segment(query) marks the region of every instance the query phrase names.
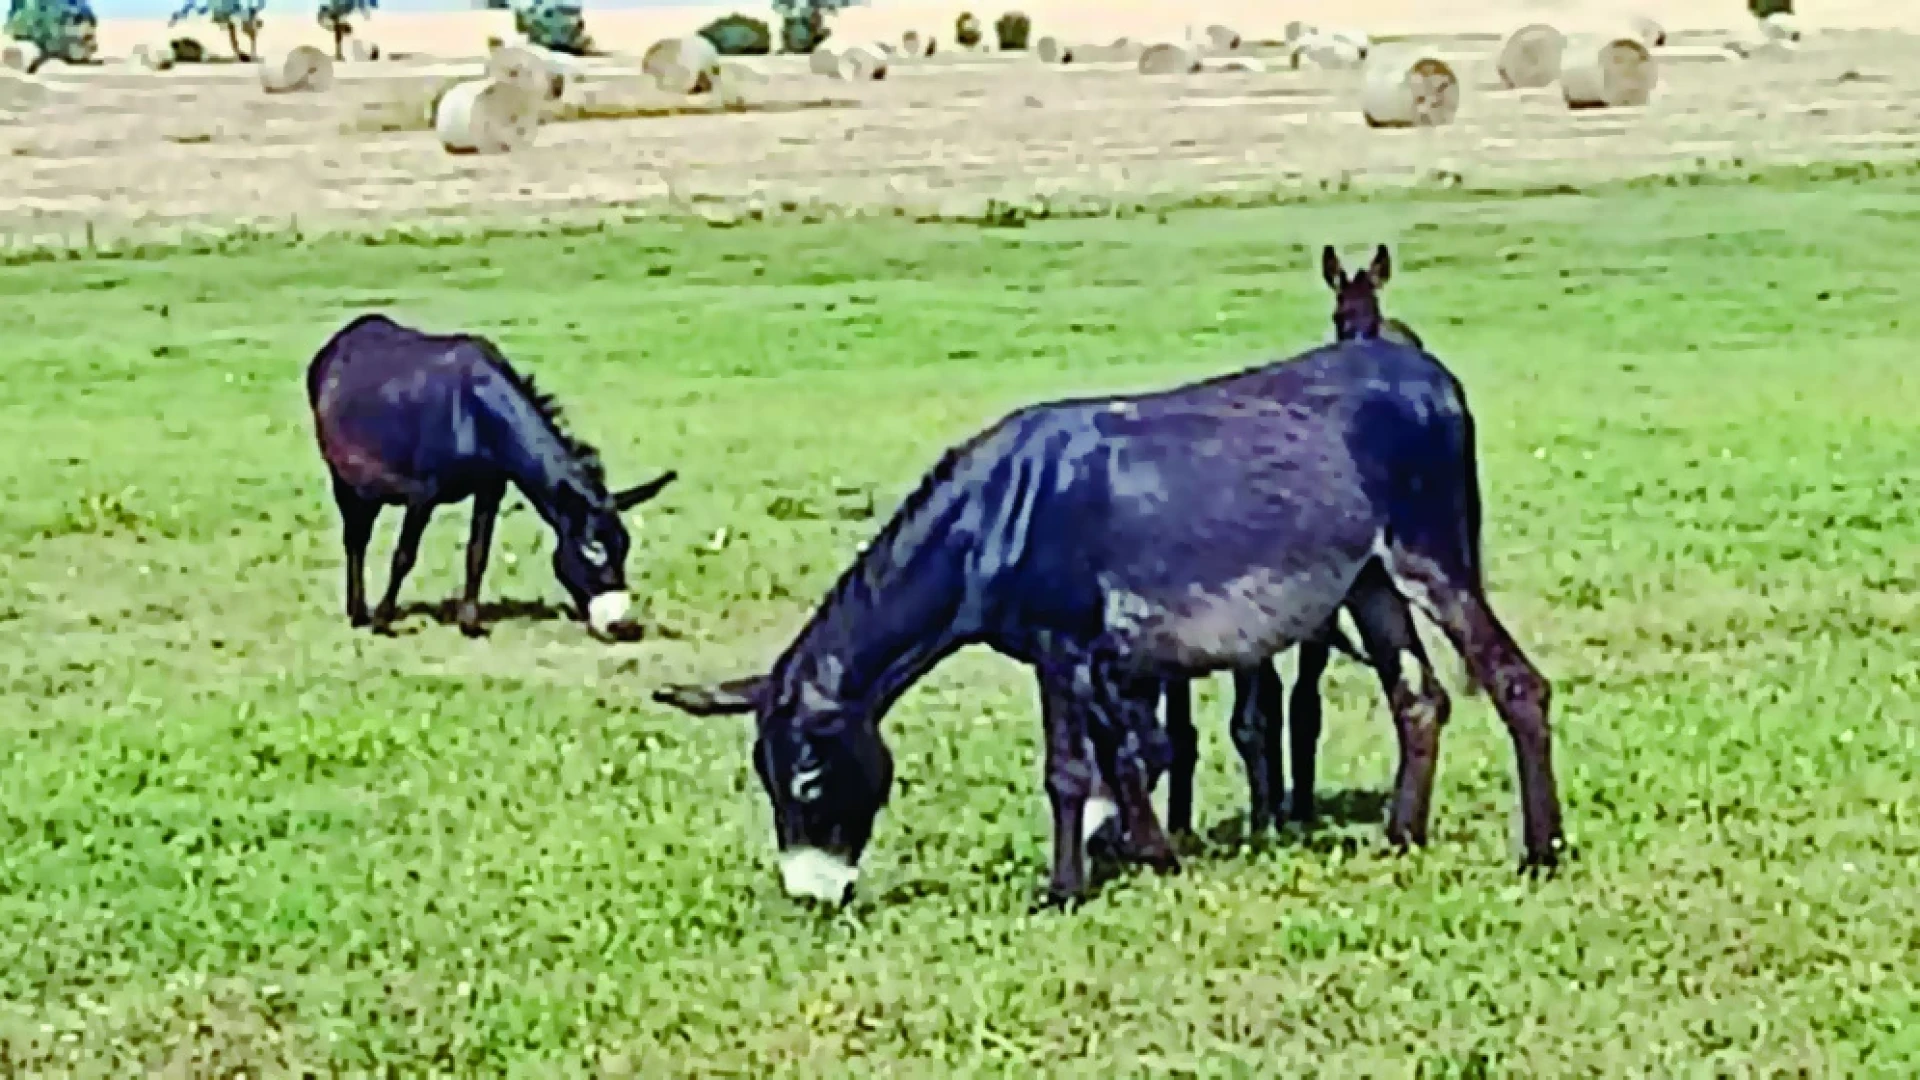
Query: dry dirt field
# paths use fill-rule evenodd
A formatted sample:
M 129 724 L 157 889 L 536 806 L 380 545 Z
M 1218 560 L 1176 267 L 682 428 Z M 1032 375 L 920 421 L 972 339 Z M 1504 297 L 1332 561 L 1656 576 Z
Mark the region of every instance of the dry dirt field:
M 642 88 L 630 61 L 596 60 L 569 88 L 562 106 L 573 120 L 545 125 L 534 150 L 495 158 L 444 154 L 425 122 L 434 92 L 478 63 L 408 62 L 344 65 L 330 93 L 266 96 L 251 67 L 207 65 L 154 74 L 123 66 L 50 72 L 51 97 L 37 105 L 0 104 L 0 230 L 11 245 L 122 239 L 243 226 L 314 229 L 428 219 L 487 219 L 567 211 L 685 209 L 720 216 L 779 208 L 949 216 L 979 214 L 989 201 L 1133 200 L 1217 193 L 1251 196 L 1296 186 L 1453 185 L 1492 188 L 1582 184 L 1628 175 L 1781 162 L 1910 157 L 1920 141 L 1920 37 L 1888 31 L 1823 31 L 1790 60 L 1666 61 L 1650 107 L 1571 113 L 1557 91 L 1501 91 L 1493 74 L 1494 35 L 1432 38 L 1463 78 L 1463 104 L 1454 125 L 1434 130 L 1371 131 L 1360 117 L 1358 72 L 1277 70 L 1149 78 L 1128 69 L 1046 67 L 1026 56 L 957 56 L 895 66 L 887 81 L 858 86 L 811 74 L 787 57 L 755 62 L 767 80 L 747 88 L 732 112 L 698 99 L 669 102 Z M 1698 31 L 1674 36 L 1678 45 L 1726 39 Z M 630 116 L 671 107 L 697 114 Z

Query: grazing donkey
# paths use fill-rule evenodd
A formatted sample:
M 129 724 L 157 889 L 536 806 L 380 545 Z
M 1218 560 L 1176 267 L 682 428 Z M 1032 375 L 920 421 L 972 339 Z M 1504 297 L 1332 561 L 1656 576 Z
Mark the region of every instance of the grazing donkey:
M 839 579 L 767 674 L 706 688 L 664 687 L 654 698 L 693 713 L 756 712 L 753 763 L 772 805 L 782 881 L 789 894 L 839 902 L 849 897 L 877 815 L 889 799 L 893 765 L 878 724 L 897 697 L 941 660 L 966 644 L 983 644 L 1035 668 L 1040 688 L 1054 841 L 1050 889 L 1057 898 L 1078 897 L 1086 889 L 1084 817 L 1097 775 L 1109 781 L 1131 855 L 1166 866 L 1177 862 L 1150 805 L 1150 787 L 1172 753 L 1155 715 L 1164 680 L 1227 668 L 1247 669 L 1316 634 L 1346 604 L 1388 688 L 1403 751 L 1389 833 L 1411 843 L 1425 839 L 1443 700 L 1405 615 L 1404 595 L 1442 627 L 1508 723 L 1518 757 L 1527 867 L 1553 866 L 1563 845 L 1548 726 L 1549 687 L 1492 612 L 1481 586 L 1474 428 L 1460 384 L 1433 356 L 1393 341 L 1365 339 L 1331 343 L 1284 362 L 1153 394 L 1056 402 L 1021 409 L 948 452 Z
M 1234 696 L 1230 724 L 1231 739 L 1242 758 L 1249 784 L 1249 829 L 1258 832 L 1281 819 L 1285 802 L 1286 817 L 1300 824 L 1313 821 L 1317 745 L 1321 730 L 1322 702 L 1319 683 L 1335 647 L 1377 668 L 1374 658 L 1356 653 L 1333 621 L 1319 634 L 1300 641 L 1297 680 L 1290 700 L 1284 701 L 1285 688 L 1272 659 L 1233 672 Z M 1323 249 L 1322 274 L 1335 299 L 1333 319 L 1336 342 L 1384 338 L 1423 350 L 1422 340 L 1400 320 L 1382 317 L 1377 295 L 1391 277 L 1390 253 L 1380 244 L 1369 267 L 1349 276 L 1331 245 Z M 1168 679 L 1164 692 L 1167 732 L 1172 748 L 1166 830 L 1177 835 L 1192 831 L 1193 779 L 1198 757 L 1198 734 L 1193 726 L 1190 679 Z M 1288 732 L 1292 767 L 1292 795 L 1289 801 L 1280 778 L 1281 761 L 1287 760 L 1278 741 L 1283 726 Z M 1096 795 L 1094 830 L 1117 815 L 1116 809 Z M 1393 603 L 1383 595 L 1376 603 Z
M 629 608 L 624 569 L 630 537 L 618 514 L 658 495 L 677 475 L 671 471 L 629 490 L 609 494 L 597 451 L 563 431 L 558 408 L 484 336 L 427 334 L 376 314 L 354 318 L 323 345 L 307 369 L 307 388 L 319 442 L 343 524 L 348 618 L 354 626 L 390 627 L 402 581 L 413 567 L 423 532 L 435 508 L 471 498 L 474 505 L 458 624 L 469 637 L 483 634 L 478 601 L 496 517 L 509 482 L 518 488 L 556 533 L 553 570 L 595 636 L 607 636 Z M 377 516 L 386 505 L 404 506 L 405 516 L 384 596 L 370 618 L 364 595 L 364 557 Z

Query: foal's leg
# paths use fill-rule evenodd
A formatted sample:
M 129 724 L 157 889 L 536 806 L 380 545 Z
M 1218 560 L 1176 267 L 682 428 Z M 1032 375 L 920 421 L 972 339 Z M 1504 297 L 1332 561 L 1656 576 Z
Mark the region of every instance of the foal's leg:
M 364 559 L 381 506 L 379 503 L 362 498 L 336 475 L 332 485 L 334 498 L 342 519 L 344 548 L 346 563 L 346 609 L 351 626 L 364 627 L 370 622 L 364 592 Z
M 1300 644 L 1297 676 L 1289 704 L 1288 732 L 1291 755 L 1292 779 L 1289 819 L 1298 823 L 1310 823 L 1315 817 L 1315 783 L 1317 744 L 1322 728 L 1322 701 L 1320 683 L 1330 657 L 1330 647 L 1322 642 L 1307 641 Z
M 374 622 L 377 628 L 388 629 L 397 613 L 397 597 L 403 581 L 415 564 L 420 541 L 434 508 L 428 504 L 411 504 L 406 509 L 401 531 L 392 559 L 389 578 L 384 595 L 374 613 Z
M 1086 888 L 1086 864 L 1083 829 L 1086 804 L 1094 789 L 1095 765 L 1090 753 L 1085 709 L 1075 692 L 1075 672 L 1058 660 L 1040 664 L 1039 677 L 1045 746 L 1045 786 L 1051 806 L 1053 821 L 1053 855 L 1048 887 L 1050 896 L 1058 902 L 1080 897 Z
M 1277 680 L 1269 661 L 1257 665 L 1235 669 L 1233 673 L 1234 697 L 1230 722 L 1231 738 L 1242 759 L 1249 790 L 1248 834 L 1256 834 L 1270 828 L 1279 798 L 1272 788 L 1274 764 L 1270 751 L 1270 730 L 1281 723 L 1281 716 L 1270 710 L 1262 684 L 1270 677 Z
M 1198 739 L 1192 717 L 1191 680 L 1184 678 L 1166 679 L 1162 685 L 1166 711 L 1166 733 L 1173 749 L 1167 803 L 1167 832 L 1177 836 L 1191 834 L 1194 780 L 1197 767 Z
M 458 614 L 460 630 L 468 637 L 478 637 L 486 633 L 480 622 L 479 600 L 482 582 L 487 566 L 493 531 L 505 490 L 504 483 L 480 488 L 474 495 L 470 534 L 466 555 L 466 575 L 465 590 Z
M 1470 679 L 1488 690 L 1514 744 L 1518 770 L 1525 850 L 1523 870 L 1550 869 L 1557 866 L 1564 843 L 1560 806 L 1551 762 L 1550 684 L 1525 655 L 1491 609 L 1474 576 L 1463 570 L 1449 570 L 1449 561 L 1404 549 L 1395 551 L 1391 572 L 1395 583 L 1444 632 L 1464 660 Z
M 1389 842 L 1398 847 L 1426 844 L 1440 733 L 1450 713 L 1450 701 L 1435 674 L 1414 627 L 1406 601 L 1381 574 L 1366 571 L 1349 597 L 1348 606 L 1360 635 L 1363 648 L 1377 672 L 1389 702 L 1399 739 L 1400 757 L 1387 829 Z

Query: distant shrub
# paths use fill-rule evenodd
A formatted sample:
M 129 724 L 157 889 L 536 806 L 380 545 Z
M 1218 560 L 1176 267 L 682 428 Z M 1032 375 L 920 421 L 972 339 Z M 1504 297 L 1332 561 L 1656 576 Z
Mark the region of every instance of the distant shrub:
M 998 47 L 1000 51 L 1022 51 L 1028 48 L 1030 29 L 1030 18 L 1024 14 L 1019 12 L 1007 12 L 996 21 L 995 28 Z
M 195 37 L 178 37 L 169 41 L 169 49 L 175 64 L 195 64 L 204 63 L 206 59 L 206 49 Z
M 553 52 L 571 55 L 586 55 L 592 51 L 593 41 L 586 31 L 582 9 L 575 0 L 524 0 L 514 9 L 515 27 L 530 43 Z
M 962 48 L 972 48 L 978 45 L 983 36 L 982 27 L 977 17 L 970 12 L 964 12 L 956 19 L 955 40 Z
M 735 13 L 715 20 L 699 31 L 699 35 L 707 39 L 719 54 L 725 56 L 763 56 L 771 53 L 773 46 L 772 31 L 767 23 L 739 13 Z
M 1747 0 L 1747 5 L 1751 14 L 1757 18 L 1765 18 L 1771 15 L 1793 13 L 1793 0 Z
M 86 63 L 93 60 L 97 51 L 97 19 L 87 0 L 10 0 L 5 29 L 6 36 L 33 45 L 37 53 L 28 70 L 36 71 L 49 60 L 58 59 L 73 63 Z

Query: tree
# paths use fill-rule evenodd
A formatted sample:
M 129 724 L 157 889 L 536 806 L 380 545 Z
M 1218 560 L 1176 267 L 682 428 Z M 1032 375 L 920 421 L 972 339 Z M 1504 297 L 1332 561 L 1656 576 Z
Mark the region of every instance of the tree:
M 593 42 L 585 30 L 584 16 L 577 0 L 521 0 L 514 8 L 515 29 L 531 43 L 557 53 L 582 56 L 592 52 Z
M 233 53 L 240 61 L 250 61 L 258 56 L 257 39 L 262 26 L 262 14 L 266 0 L 184 0 L 183 5 L 170 19 L 170 26 L 193 17 L 208 17 L 213 24 L 226 32 Z M 241 35 L 246 36 L 247 46 L 243 49 L 239 41 Z
M 851 5 L 854 0 L 773 0 L 773 10 L 782 17 L 782 42 L 785 52 L 809 54 L 822 45 L 831 33 L 826 24 L 826 15 Z
M 358 17 L 370 15 L 377 10 L 379 0 L 319 0 L 318 23 L 333 35 L 335 60 L 345 60 L 343 42 L 353 31 L 352 20 Z
M 97 49 L 97 20 L 87 0 L 10 0 L 5 27 L 6 36 L 34 45 L 37 54 L 29 67 L 29 72 L 36 72 L 50 59 L 60 59 L 76 63 L 91 61 Z

